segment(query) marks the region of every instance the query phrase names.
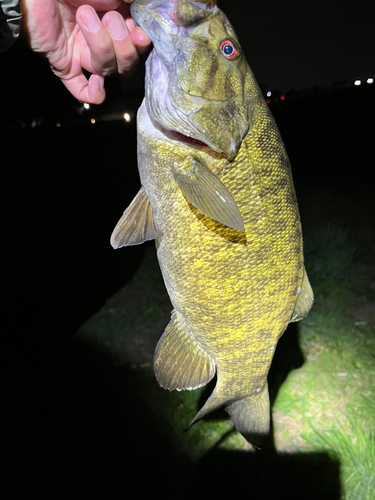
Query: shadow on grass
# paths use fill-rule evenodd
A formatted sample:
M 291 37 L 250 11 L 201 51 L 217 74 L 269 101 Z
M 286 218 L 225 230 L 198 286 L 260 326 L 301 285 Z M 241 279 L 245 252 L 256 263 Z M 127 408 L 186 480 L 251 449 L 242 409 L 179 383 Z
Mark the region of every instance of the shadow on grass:
M 214 448 L 198 463 L 191 463 L 172 440 L 172 432 L 167 427 L 162 415 L 153 414 L 147 401 L 150 385 L 156 382 L 140 372 L 115 364 L 112 357 L 95 346 L 75 336 L 63 341 L 59 352 L 40 367 L 40 380 L 26 381 L 30 403 L 15 446 L 17 462 L 11 473 L 12 487 L 17 494 L 38 494 L 38 498 L 52 498 L 109 499 L 130 496 L 145 498 L 157 493 L 165 498 L 198 498 L 209 493 L 213 498 L 244 497 L 267 499 L 282 497 L 293 499 L 326 499 L 335 500 L 340 498 L 339 465 L 323 454 L 279 455 L 272 452 L 232 452 Z
M 275 401 L 279 390 L 291 371 L 300 368 L 304 363 L 304 358 L 299 344 L 298 333 L 298 323 L 290 323 L 278 342 L 274 358 L 271 365 L 268 377 L 271 409 Z
M 273 500 L 278 498 L 301 499 L 339 500 L 341 496 L 339 463 L 332 460 L 324 453 L 294 454 L 295 455 L 268 453 L 243 453 L 220 450 L 216 450 L 206 455 L 199 465 L 195 481 L 197 491 L 201 488 L 214 494 L 221 498 L 259 498 L 263 500 Z

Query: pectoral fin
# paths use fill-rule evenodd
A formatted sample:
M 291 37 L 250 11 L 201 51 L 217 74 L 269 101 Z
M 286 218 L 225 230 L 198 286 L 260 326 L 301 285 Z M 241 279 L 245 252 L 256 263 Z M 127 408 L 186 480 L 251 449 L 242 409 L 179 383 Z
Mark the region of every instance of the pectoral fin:
M 314 297 L 313 291 L 310 284 L 305 268 L 304 269 L 304 274 L 302 283 L 300 291 L 290 322 L 295 322 L 300 320 L 306 317 L 312 306 L 313 305 Z
M 230 193 L 217 176 L 204 166 L 198 160 L 193 160 L 193 167 L 184 174 L 176 172 L 174 177 L 182 193 L 192 205 L 205 215 L 229 227 L 240 231 L 244 231 L 244 226 L 242 218 L 235 201 Z
M 171 320 L 157 345 L 154 356 L 154 367 L 155 375 L 159 383 L 163 388 L 171 390 L 191 390 L 205 385 L 214 377 L 216 369 L 213 359 L 201 348 L 191 336 L 185 333 L 178 320 L 177 314 L 173 310 Z
M 141 244 L 146 241 L 157 238 L 161 233 L 157 227 L 153 215 L 151 206 L 143 187 L 142 187 L 122 216 L 116 226 L 111 236 L 111 240 L 110 240 L 112 247 L 116 249 L 125 246 L 129 246 Z

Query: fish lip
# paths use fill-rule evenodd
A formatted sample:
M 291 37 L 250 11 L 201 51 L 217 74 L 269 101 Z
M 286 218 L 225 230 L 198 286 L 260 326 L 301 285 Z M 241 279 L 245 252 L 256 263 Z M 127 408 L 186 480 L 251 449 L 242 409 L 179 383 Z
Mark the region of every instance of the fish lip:
M 153 13 L 153 15 L 161 18 L 166 21 L 166 18 L 162 16 L 166 9 L 170 9 L 172 14 L 172 2 L 163 0 L 139 0 L 136 2 L 132 2 L 130 5 L 130 12 L 133 20 L 140 26 L 137 20 L 137 15 L 143 11 L 148 11 Z M 173 23 L 173 16 L 168 16 L 168 21 Z
M 132 18 L 137 24 L 137 25 L 143 27 L 136 21 L 137 17 L 137 14 L 143 11 L 147 11 L 152 14 L 155 19 L 159 18 L 169 23 L 171 28 L 178 31 L 182 30 L 183 32 L 190 27 L 180 26 L 176 19 L 176 0 L 139 0 L 136 2 L 132 2 L 130 5 L 130 11 Z M 212 9 L 212 14 L 218 10 L 216 4 Z

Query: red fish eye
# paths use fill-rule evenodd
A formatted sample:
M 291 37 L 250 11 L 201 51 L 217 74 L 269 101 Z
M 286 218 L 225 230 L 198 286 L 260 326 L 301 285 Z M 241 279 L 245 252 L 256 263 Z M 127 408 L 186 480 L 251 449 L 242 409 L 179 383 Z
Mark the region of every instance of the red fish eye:
M 224 56 L 225 57 L 229 60 L 234 60 L 238 56 L 238 52 L 234 44 L 229 40 L 223 40 L 220 45 L 220 49 Z

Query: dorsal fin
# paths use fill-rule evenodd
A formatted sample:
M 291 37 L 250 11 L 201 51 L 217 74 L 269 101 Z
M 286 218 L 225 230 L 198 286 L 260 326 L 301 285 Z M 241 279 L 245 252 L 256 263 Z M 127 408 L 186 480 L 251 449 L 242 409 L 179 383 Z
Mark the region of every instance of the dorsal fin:
M 173 310 L 171 320 L 157 345 L 154 356 L 154 367 L 155 375 L 159 383 L 163 388 L 171 390 L 191 390 L 205 385 L 214 377 L 216 369 L 213 360 L 194 339 L 194 338 L 184 331 L 178 319 L 177 313 Z
M 125 211 L 116 226 L 111 236 L 111 246 L 116 249 L 125 246 L 129 246 L 141 244 L 146 241 L 157 238 L 161 234 L 153 218 L 152 207 L 142 186 L 139 192 Z

